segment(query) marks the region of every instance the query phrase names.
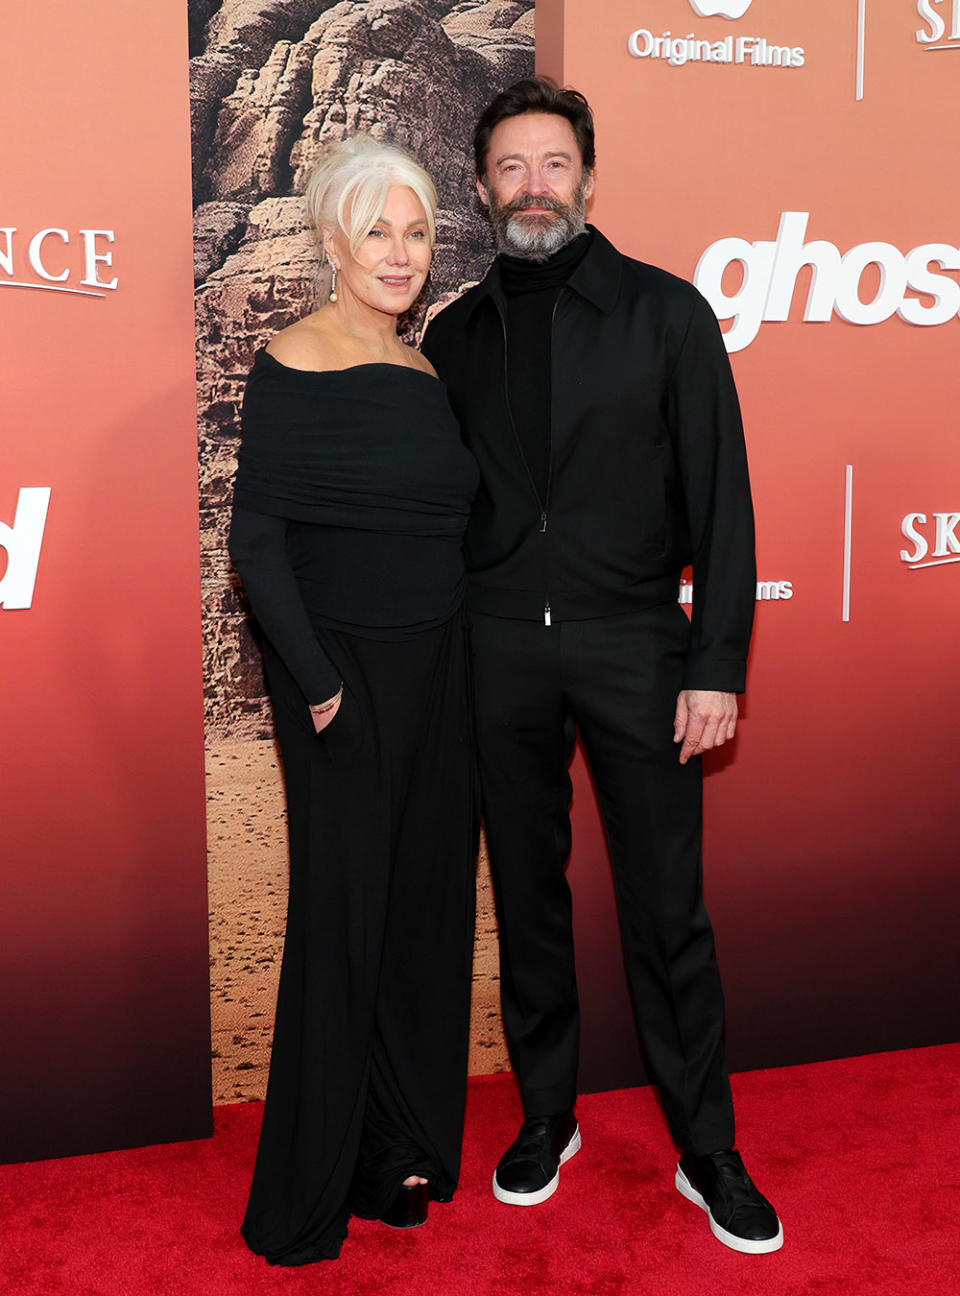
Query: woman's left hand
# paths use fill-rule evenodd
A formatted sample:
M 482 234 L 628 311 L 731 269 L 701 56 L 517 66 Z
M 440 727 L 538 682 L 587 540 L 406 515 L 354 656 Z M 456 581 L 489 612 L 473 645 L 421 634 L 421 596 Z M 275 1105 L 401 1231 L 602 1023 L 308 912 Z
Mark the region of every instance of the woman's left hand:
M 310 705 L 310 713 L 316 733 L 319 733 L 329 725 L 336 715 L 340 707 L 343 693 L 343 685 L 333 698 L 315 706 Z

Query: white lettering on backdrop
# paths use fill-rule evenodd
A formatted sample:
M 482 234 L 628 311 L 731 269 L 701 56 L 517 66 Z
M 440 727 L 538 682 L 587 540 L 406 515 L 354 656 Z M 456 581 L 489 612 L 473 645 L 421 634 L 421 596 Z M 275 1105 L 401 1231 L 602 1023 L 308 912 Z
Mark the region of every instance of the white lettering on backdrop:
M 47 487 L 26 487 L 19 490 L 17 506 L 12 526 L 0 521 L 0 547 L 6 551 L 6 568 L 0 580 L 0 607 L 7 610 L 30 608 L 32 601 L 51 490 Z
M 701 255 L 693 279 L 721 321 L 734 321 L 724 336 L 728 352 L 740 351 L 754 342 L 762 322 L 787 321 L 800 271 L 807 266 L 813 272 L 802 319 L 807 322 L 828 322 L 835 312 L 848 323 L 867 326 L 883 322 L 895 314 L 912 325 L 931 326 L 943 324 L 960 314 L 960 283 L 940 271 L 960 270 L 960 249 L 952 244 L 931 242 L 904 253 L 891 244 L 877 241 L 857 245 L 843 255 L 835 244 L 822 240 L 804 242 L 810 213 L 783 212 L 776 240 L 750 243 L 740 238 L 724 238 L 710 245 Z M 871 301 L 861 301 L 861 282 L 868 266 L 877 266 L 879 282 Z M 733 292 L 724 287 L 725 272 L 736 262 L 742 267 L 742 280 Z M 933 299 L 927 305 L 908 291 Z

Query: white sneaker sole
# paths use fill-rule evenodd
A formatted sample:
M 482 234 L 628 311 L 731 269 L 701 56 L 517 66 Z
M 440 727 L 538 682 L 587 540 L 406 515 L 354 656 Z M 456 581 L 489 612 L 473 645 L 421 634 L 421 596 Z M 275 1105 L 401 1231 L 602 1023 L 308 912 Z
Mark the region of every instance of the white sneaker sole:
M 497 1200 L 506 1204 L 521 1206 L 534 1206 L 542 1203 L 554 1194 L 559 1184 L 559 1168 L 581 1149 L 581 1137 L 578 1125 L 560 1156 L 557 1173 L 543 1188 L 534 1192 L 522 1193 L 511 1192 L 500 1187 L 495 1172 L 493 1178 L 493 1195 Z
M 689 1181 L 678 1164 L 675 1179 L 675 1186 L 682 1196 L 701 1208 L 708 1216 L 710 1230 L 721 1243 L 732 1249 L 745 1254 L 763 1254 L 775 1251 L 782 1247 L 784 1238 L 782 1226 L 778 1220 L 778 1232 L 775 1237 L 758 1241 L 741 1238 L 728 1232 L 716 1223 L 705 1200 Z

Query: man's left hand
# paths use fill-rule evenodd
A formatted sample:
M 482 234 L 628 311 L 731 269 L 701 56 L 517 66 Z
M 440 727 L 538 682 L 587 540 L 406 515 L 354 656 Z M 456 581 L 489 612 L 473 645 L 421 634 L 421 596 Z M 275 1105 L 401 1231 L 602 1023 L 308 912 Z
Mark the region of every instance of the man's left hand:
M 678 697 L 674 725 L 674 743 L 682 743 L 679 759 L 681 764 L 686 764 L 691 757 L 720 746 L 734 737 L 738 713 L 737 696 L 733 693 L 702 690 L 682 690 Z

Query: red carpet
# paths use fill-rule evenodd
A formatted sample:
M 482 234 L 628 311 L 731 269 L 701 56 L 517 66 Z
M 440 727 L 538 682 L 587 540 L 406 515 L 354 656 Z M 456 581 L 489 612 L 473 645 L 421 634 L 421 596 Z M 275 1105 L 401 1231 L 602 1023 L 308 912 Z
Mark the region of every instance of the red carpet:
M 304 1293 L 355 1296 L 577 1293 L 583 1296 L 830 1296 L 946 1296 L 960 1288 L 960 1044 L 939 1047 L 734 1076 L 742 1153 L 758 1184 L 777 1205 L 787 1235 L 783 1251 L 762 1257 L 739 1256 L 713 1241 L 704 1215 L 674 1191 L 672 1149 L 651 1090 L 635 1090 L 583 1097 L 578 1108 L 585 1146 L 562 1172 L 560 1192 L 539 1208 L 515 1209 L 493 1201 L 489 1185 L 495 1159 L 513 1136 L 520 1111 L 508 1076 L 471 1081 L 461 1190 L 450 1206 L 432 1206 L 428 1225 L 405 1234 L 355 1220 L 339 1262 L 276 1271 L 246 1251 L 238 1234 L 261 1111 L 258 1103 L 217 1109 L 215 1138 L 206 1141 L 0 1168 L 0 1290 L 19 1296 L 300 1296 Z

